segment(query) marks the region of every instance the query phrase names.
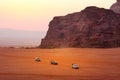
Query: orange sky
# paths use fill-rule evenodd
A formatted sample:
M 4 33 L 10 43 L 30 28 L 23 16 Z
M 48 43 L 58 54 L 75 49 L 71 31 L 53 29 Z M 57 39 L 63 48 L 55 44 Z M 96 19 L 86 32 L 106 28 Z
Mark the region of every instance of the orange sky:
M 96 6 L 101 7 L 108 8 L 117 0 L 0 0 L 0 28 L 4 28 L 17 29 L 24 30 L 41 31 L 46 31 L 48 28 L 48 24 L 51 19 L 55 16 L 59 16 L 68 14 L 69 13 L 78 12 L 88 6 Z

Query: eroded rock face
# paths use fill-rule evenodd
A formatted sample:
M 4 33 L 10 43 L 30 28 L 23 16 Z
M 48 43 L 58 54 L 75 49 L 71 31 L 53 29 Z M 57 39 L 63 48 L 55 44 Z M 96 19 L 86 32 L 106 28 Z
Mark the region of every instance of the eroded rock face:
M 113 12 L 113 11 L 101 8 L 93 7 L 87 7 L 87 8 L 83 10 L 80 12 L 75 13 L 71 14 L 69 14 L 65 16 L 54 17 L 52 21 L 51 21 L 49 25 L 49 29 L 46 36 L 45 37 L 42 41 L 40 47 L 43 48 L 51 48 L 68 47 L 78 47 L 95 48 L 105 48 L 120 47 L 120 15 Z
M 120 2 L 120 0 L 117 0 L 117 2 Z
M 120 13 L 120 0 L 117 0 L 117 2 L 113 4 L 110 8 L 111 10 L 117 13 Z

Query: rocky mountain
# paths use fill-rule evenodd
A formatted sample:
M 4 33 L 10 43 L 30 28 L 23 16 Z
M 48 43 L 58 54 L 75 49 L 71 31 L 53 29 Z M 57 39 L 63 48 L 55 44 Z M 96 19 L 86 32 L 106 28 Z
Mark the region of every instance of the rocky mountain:
M 117 13 L 120 13 L 120 0 L 117 0 L 117 2 L 113 4 L 110 8 L 112 10 Z
M 120 14 L 116 13 L 113 11 L 108 9 L 100 8 L 93 6 L 86 8 L 80 12 L 78 12 L 66 15 L 67 16 L 62 16 L 54 17 L 52 21 L 50 22 L 49 27 L 47 34 L 44 39 L 43 38 L 40 47 L 43 48 L 52 48 L 69 47 L 76 47 L 93 48 L 107 48 L 120 47 Z

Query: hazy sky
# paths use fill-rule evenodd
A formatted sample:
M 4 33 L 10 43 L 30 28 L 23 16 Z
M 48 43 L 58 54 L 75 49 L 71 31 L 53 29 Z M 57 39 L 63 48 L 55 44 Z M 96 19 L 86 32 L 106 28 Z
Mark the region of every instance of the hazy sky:
M 96 6 L 101 7 L 108 8 L 117 0 L 0 0 L 0 28 L 6 28 L 15 29 L 26 30 L 41 31 L 45 31 L 47 30 L 49 21 L 55 16 L 59 16 L 68 14 L 69 13 L 78 12 L 88 6 Z

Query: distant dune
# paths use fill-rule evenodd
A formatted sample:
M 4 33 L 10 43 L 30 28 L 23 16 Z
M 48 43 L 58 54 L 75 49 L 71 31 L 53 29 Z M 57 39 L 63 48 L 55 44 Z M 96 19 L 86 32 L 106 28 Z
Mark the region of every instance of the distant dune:
M 78 48 L 74 48 L 50 49 L 16 49 L 4 48 L 0 48 L 0 80 L 120 80 L 120 48 L 104 49 L 97 49 Z M 78 70 L 72 69 L 72 63 L 75 63 L 79 65 L 81 67 Z M 51 59 L 55 59 L 60 64 L 56 65 L 51 65 L 50 63 Z M 35 57 L 39 57 L 41 58 L 41 62 L 35 62 Z
M 0 29 L 0 46 L 4 47 L 9 46 L 38 46 L 40 43 L 41 38 L 43 38 L 45 34 L 45 32 L 41 31 L 25 31 L 21 30 L 7 29 Z

